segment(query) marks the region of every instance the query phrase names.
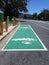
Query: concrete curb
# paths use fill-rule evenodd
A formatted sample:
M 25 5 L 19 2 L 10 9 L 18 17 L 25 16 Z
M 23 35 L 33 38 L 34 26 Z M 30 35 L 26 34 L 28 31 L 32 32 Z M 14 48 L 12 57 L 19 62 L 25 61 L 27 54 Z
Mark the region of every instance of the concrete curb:
M 6 33 L 6 34 L 1 37 L 0 40 L 0 41 L 4 38 L 13 30 L 17 27 L 19 26 L 19 22 L 16 26 L 13 26 L 13 28 L 7 32 Z

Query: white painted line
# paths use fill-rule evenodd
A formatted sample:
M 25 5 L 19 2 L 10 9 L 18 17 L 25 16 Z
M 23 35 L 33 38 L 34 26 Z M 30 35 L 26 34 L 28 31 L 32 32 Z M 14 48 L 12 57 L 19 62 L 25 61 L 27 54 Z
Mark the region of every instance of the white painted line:
M 20 23 L 19 26 L 18 26 L 16 31 L 15 29 L 15 31 L 12 36 L 11 36 L 7 42 L 1 50 L 1 51 L 4 50 L 4 49 L 13 36 L 20 26 Z
M 29 27 L 20 27 L 20 29 L 27 29 Z
M 11 36 L 7 43 L 1 50 L 4 51 L 48 51 L 48 50 L 44 45 L 40 39 L 34 31 L 30 25 L 29 26 L 33 32 L 34 32 L 36 36 L 39 40 L 44 48 L 45 49 L 4 49 L 5 47 L 8 43 L 15 33 Z M 19 30 L 17 29 L 21 26 L 19 25 L 20 26 L 16 29 Z M 15 32 L 16 32 L 16 31 L 15 30 Z
M 43 28 L 47 30 L 49 30 L 49 28 L 48 28 L 44 26 L 42 26 L 36 23 L 33 24 L 39 25 L 38 26 Z
M 12 39 L 12 41 L 36 41 L 36 39 L 30 38 L 19 38 L 15 39 Z
M 34 20 L 34 22 L 36 22 L 45 24 L 47 22 L 42 21 L 38 21 Z
M 2 51 L 48 51 L 45 49 L 2 49 Z
M 34 23 L 35 22 L 41 23 L 49 25 L 49 22 L 45 21 L 47 22 L 43 21 L 35 21 L 34 19 Z
M 29 44 L 33 44 L 29 41 L 26 41 L 25 43 L 24 41 L 21 43 L 29 45 Z
M 30 25 L 29 26 L 36 36 L 41 43 L 44 48 L 44 49 L 41 50 L 48 50 L 40 39 L 34 31 Z

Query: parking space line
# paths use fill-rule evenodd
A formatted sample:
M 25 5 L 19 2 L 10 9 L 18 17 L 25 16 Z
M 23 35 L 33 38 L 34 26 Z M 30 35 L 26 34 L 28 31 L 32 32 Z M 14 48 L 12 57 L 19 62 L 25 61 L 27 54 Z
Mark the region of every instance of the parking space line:
M 17 30 L 15 30 L 14 34 L 10 38 L 7 43 L 4 45 L 4 47 L 1 49 L 2 51 L 47 51 L 48 50 L 40 39 L 30 25 L 20 25 L 18 26 Z M 14 43 L 17 44 L 19 42 L 22 45 L 22 40 L 24 43 L 23 44 L 25 43 L 26 46 L 28 47 L 27 45 L 29 45 L 31 40 L 31 43 L 35 44 L 36 41 L 37 41 L 37 44 L 35 45 L 35 48 L 31 48 L 31 47 L 28 48 L 23 48 L 22 49 L 20 48 L 19 50 L 18 48 L 14 48 L 14 49 L 10 48 L 9 49 L 5 48 L 11 39 L 13 44 Z M 29 31 L 31 31 L 31 33 L 30 33 L 32 35 L 33 34 L 33 36 L 31 36 L 31 38 L 29 38 L 30 37 L 30 35 L 29 36 L 27 35 L 28 37 L 26 38 L 25 37 L 21 36 L 21 34 L 19 34 L 21 30 L 22 35 L 24 34 L 22 32 L 24 32 L 25 33 L 26 30 L 28 32 L 27 30 L 29 29 Z M 18 32 L 19 32 L 18 35 L 20 35 L 20 37 L 19 38 L 15 38 L 13 37 L 15 33 L 16 34 L 17 32 L 16 32 L 18 30 Z M 41 48 L 36 48 L 36 45 L 38 46 L 37 44 L 42 45 Z M 37 39 L 33 39 L 37 37 Z M 23 28 L 24 27 L 24 29 Z M 22 30 L 24 30 L 22 31 Z M 16 36 L 18 36 L 16 35 Z M 12 45 L 12 44 L 10 43 Z M 25 28 L 26 27 L 26 28 Z M 13 37 L 13 38 L 12 37 Z M 39 40 L 39 41 L 38 40 Z M 35 41 L 35 42 L 34 42 Z M 30 46 L 31 46 L 31 45 Z
M 4 49 L 13 36 L 18 29 L 19 29 L 20 25 L 19 23 L 19 25 L 13 34 L 9 39 L 2 49 L 0 50 L 4 50 Z
M 30 25 L 29 25 L 31 29 L 34 33 L 38 39 L 41 43 L 44 48 L 43 50 L 48 50 L 40 39 L 34 31 Z

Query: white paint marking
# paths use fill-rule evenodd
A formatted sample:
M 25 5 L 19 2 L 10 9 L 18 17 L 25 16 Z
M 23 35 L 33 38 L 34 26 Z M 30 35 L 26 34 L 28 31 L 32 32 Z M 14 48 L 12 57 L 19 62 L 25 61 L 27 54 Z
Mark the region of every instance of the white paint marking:
M 33 24 L 39 25 L 38 26 L 43 28 L 47 30 L 49 30 L 49 28 L 48 28 L 44 26 L 42 26 L 36 23 Z
M 2 49 L 2 51 L 48 51 L 45 49 Z
M 36 39 L 30 38 L 19 38 L 15 39 L 12 39 L 12 41 L 38 41 Z
M 30 25 L 29 26 L 36 36 L 41 43 L 44 48 L 43 50 L 48 50 L 40 39 L 34 31 Z
M 19 26 L 18 26 L 16 31 L 15 29 L 15 31 L 12 36 L 11 36 L 7 42 L 1 50 L 6 50 L 4 49 L 13 36 L 20 26 L 20 23 Z M 8 51 L 8 50 L 7 49 L 7 51 Z
M 26 42 L 21 42 L 24 44 L 32 44 L 32 43 L 28 41 Z
M 25 42 L 25 44 L 30 44 L 30 42 Z
M 28 27 L 20 27 L 20 29 L 28 29 Z
M 31 27 L 30 24 L 29 26 L 35 34 L 41 43 L 43 45 L 44 49 L 4 49 L 6 45 L 7 45 L 9 41 L 13 36 L 15 34 L 12 35 L 10 39 L 9 39 L 7 43 L 1 50 L 4 51 L 48 51 L 48 50 L 44 45 L 37 35 Z M 21 26 L 19 24 L 19 27 L 17 29 Z M 15 32 L 16 32 L 16 31 L 15 30 Z

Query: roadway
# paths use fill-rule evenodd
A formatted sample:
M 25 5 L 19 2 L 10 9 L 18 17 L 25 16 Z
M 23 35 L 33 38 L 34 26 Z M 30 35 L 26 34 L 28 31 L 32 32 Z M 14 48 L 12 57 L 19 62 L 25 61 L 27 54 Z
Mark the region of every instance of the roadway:
M 48 50 L 48 51 L 17 51 L 9 52 L 5 51 L 5 52 L 0 51 L 0 65 L 49 65 L 49 26 L 49 22 L 43 21 L 27 20 L 23 19 L 25 20 L 21 19 L 19 19 L 20 22 L 21 20 L 21 24 L 27 24 L 31 25 L 31 26 L 39 37 L 42 41 Z

